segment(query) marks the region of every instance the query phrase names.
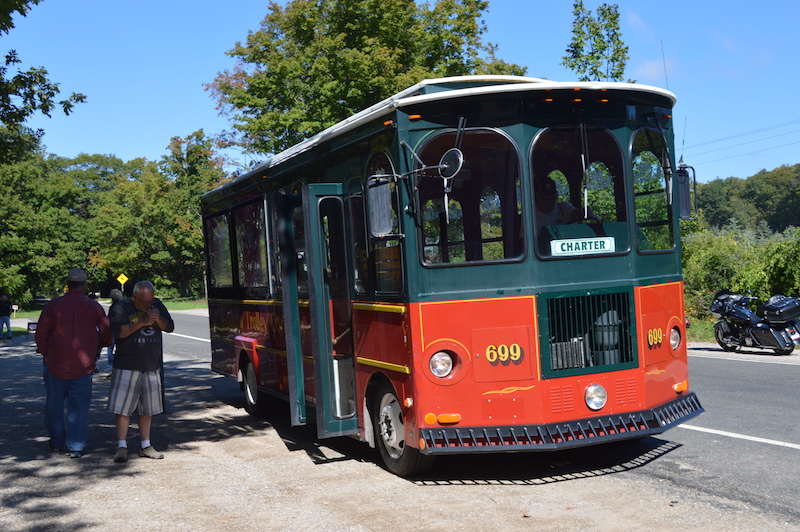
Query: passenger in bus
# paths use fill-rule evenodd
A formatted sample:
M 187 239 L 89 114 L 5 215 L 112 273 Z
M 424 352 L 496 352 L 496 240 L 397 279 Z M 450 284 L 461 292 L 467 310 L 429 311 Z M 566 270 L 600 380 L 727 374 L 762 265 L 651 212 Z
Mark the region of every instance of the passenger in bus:
M 536 225 L 537 229 L 547 226 L 552 225 L 570 224 L 580 222 L 583 217 L 582 209 L 577 208 L 567 201 L 561 202 L 557 201 L 558 197 L 556 185 L 553 179 L 546 177 L 535 181 L 535 185 Z

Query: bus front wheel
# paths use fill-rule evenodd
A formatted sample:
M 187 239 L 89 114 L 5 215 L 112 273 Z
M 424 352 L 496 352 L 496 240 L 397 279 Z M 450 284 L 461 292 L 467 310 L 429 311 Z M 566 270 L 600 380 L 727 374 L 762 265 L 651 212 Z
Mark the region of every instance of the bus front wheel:
M 422 473 L 433 467 L 434 457 L 422 454 L 418 449 L 406 445 L 404 419 L 401 405 L 391 385 L 387 383 L 382 383 L 374 397 L 374 402 L 372 410 L 375 439 L 381 458 L 388 470 L 397 475 L 405 477 Z

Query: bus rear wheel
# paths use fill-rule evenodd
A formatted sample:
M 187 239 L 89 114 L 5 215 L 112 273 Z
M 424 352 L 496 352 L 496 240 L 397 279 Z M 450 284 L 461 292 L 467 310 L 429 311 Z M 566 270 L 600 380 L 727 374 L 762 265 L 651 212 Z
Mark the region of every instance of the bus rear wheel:
M 243 389 L 245 397 L 245 410 L 251 415 L 257 417 L 262 417 L 267 414 L 269 397 L 258 389 L 257 375 L 252 364 L 248 362 L 243 369 Z
M 387 383 L 382 383 L 374 397 L 374 402 L 372 410 L 375 439 L 381 458 L 388 470 L 397 475 L 402 477 L 420 474 L 431 469 L 434 462 L 433 456 L 423 454 L 417 449 L 406 445 L 404 419 L 401 405 L 391 385 Z

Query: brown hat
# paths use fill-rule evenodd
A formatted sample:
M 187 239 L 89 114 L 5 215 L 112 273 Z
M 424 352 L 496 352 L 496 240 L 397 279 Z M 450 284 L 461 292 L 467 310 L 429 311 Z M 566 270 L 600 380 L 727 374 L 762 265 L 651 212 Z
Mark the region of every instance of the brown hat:
M 79 268 L 72 268 L 69 272 L 67 278 L 67 282 L 84 282 L 88 279 L 85 271 Z

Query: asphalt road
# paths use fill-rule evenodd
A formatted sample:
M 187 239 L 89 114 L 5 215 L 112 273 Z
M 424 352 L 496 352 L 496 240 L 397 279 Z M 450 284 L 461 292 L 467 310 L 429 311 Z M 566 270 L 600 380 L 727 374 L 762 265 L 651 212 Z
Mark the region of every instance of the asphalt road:
M 730 355 L 710 346 L 699 346 L 690 353 L 691 384 L 707 411 L 687 424 L 659 436 L 628 443 L 554 453 L 456 456 L 441 459 L 431 474 L 411 480 L 399 479 L 379 467 L 375 453 L 364 444 L 348 438 L 316 440 L 313 427 L 288 427 L 288 413 L 280 410 L 263 421 L 246 415 L 237 383 L 210 372 L 207 317 L 175 312 L 176 332 L 164 338 L 168 412 L 154 419 L 153 441 L 167 456 L 160 462 L 134 457 L 125 464 L 113 464 L 113 418 L 103 410 L 108 386 L 101 373 L 95 383 L 88 454 L 79 460 L 49 454 L 41 415 L 43 400 L 40 359 L 32 351 L 32 341 L 23 336 L 0 346 L 0 530 L 107 530 L 113 525 L 150 530 L 428 530 L 526 528 L 541 530 L 604 530 L 702 528 L 714 530 L 800 530 L 799 488 L 800 436 L 793 414 L 795 384 L 800 376 L 800 350 L 785 358 L 757 352 Z M 135 426 L 129 441 L 138 444 Z

